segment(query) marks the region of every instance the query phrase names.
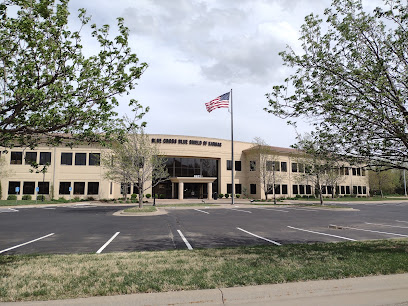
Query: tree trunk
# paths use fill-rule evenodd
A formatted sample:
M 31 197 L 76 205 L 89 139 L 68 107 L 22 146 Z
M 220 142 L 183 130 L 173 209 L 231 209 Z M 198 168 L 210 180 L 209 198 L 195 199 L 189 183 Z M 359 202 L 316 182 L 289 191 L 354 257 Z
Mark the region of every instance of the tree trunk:
M 138 179 L 138 184 L 139 200 L 139 208 L 143 208 L 143 185 L 139 177 Z

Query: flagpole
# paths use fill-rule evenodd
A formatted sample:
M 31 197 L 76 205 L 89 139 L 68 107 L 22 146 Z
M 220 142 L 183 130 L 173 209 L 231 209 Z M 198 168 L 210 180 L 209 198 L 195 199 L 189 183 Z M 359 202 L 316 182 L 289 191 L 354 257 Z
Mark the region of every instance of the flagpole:
M 232 193 L 231 195 L 232 201 L 231 205 L 234 205 L 234 195 L 235 191 L 234 176 L 235 169 L 234 156 L 234 149 L 233 130 L 233 105 L 232 92 L 232 88 L 230 91 L 231 113 L 231 151 L 232 169 L 232 180 L 231 185 Z

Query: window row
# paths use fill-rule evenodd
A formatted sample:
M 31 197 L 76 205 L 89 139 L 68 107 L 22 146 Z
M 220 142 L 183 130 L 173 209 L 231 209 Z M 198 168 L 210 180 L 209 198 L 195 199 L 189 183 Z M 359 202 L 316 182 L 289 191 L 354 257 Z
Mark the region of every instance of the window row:
M 30 165 L 34 163 L 37 163 L 41 165 L 51 164 L 51 152 L 39 152 L 39 160 L 37 160 L 38 152 L 26 152 L 24 156 L 24 165 Z M 89 165 L 100 166 L 100 153 L 75 153 L 75 165 L 87 165 L 87 156 L 88 154 Z M 10 164 L 23 164 L 23 152 L 11 152 Z M 73 165 L 73 153 L 61 153 L 61 165 Z
M 37 160 L 38 152 L 26 152 L 24 157 L 24 161 L 25 165 L 30 165 L 34 163 L 37 163 L 41 165 L 51 164 L 51 152 L 39 152 L 39 160 Z M 10 164 L 23 164 L 23 152 L 11 152 Z
M 235 184 L 235 188 L 234 193 L 237 194 L 242 194 L 242 184 Z M 232 184 L 227 184 L 227 193 L 230 194 L 232 193 Z
M 266 161 L 265 167 L 266 169 L 266 171 L 276 171 L 287 172 L 287 162 L 271 161 Z M 256 171 L 256 161 L 250 161 L 249 165 L 250 169 L 250 171 Z
M 90 154 L 84 153 L 75 153 L 75 159 L 74 164 L 77 165 L 87 165 L 87 155 L 89 155 L 88 159 L 89 161 L 88 165 L 93 166 L 99 166 L 100 164 L 100 153 L 88 153 Z M 73 163 L 73 153 L 61 153 L 61 165 L 72 165 Z
M 38 184 L 36 187 L 36 183 L 28 181 L 28 182 L 13 181 L 9 181 L 8 190 L 8 194 L 13 194 L 20 195 L 18 194 L 29 195 L 34 195 L 37 187 L 38 187 L 38 191 L 37 194 L 49 194 L 49 182 L 38 182 Z
M 235 171 L 241 171 L 241 161 L 235 161 Z M 232 170 L 232 160 L 227 160 L 227 170 Z
M 98 195 L 99 193 L 99 182 L 88 182 L 87 185 L 87 192 L 85 192 L 86 183 L 84 182 L 74 182 L 73 185 L 73 189 L 71 183 L 72 182 L 60 182 L 59 187 L 59 194 L 62 195 L 70 195 L 73 190 L 72 195 L 85 195 L 85 193 L 88 195 Z

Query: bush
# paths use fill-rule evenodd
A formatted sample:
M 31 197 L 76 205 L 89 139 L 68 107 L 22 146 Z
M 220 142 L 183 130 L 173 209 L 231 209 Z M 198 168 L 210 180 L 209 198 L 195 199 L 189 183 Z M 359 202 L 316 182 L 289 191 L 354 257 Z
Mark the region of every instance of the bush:
M 165 198 L 164 194 L 160 194 L 159 197 L 160 199 L 164 199 Z
M 77 202 L 81 201 L 80 200 L 80 197 L 74 197 L 74 201 Z
M 146 194 L 146 198 L 149 199 L 151 198 L 151 194 Z
M 236 194 L 236 198 L 240 198 L 240 194 Z
M 295 197 L 298 199 L 301 198 L 301 195 L 297 194 Z
M 224 196 L 225 195 L 221 193 L 217 196 L 220 198 L 223 198 Z
M 7 200 L 17 200 L 17 196 L 15 195 L 8 195 Z
M 32 200 L 32 199 L 31 195 L 23 195 L 22 198 L 22 200 Z
M 45 196 L 43 195 L 37 195 L 37 201 L 44 201 L 45 200 Z
M 229 194 L 225 194 L 225 198 L 229 198 L 230 195 Z
M 134 193 L 132 194 L 131 195 L 131 199 L 132 199 L 136 198 L 137 200 L 138 195 Z
M 87 201 L 94 201 L 95 199 L 95 198 L 91 196 L 92 197 L 87 197 Z

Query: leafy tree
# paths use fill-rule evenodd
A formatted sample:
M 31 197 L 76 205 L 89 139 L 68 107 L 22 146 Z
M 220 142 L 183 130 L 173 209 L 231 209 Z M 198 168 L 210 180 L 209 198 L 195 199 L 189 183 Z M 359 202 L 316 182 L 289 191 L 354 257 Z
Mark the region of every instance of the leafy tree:
M 135 120 L 131 121 L 126 119 L 123 124 L 123 129 L 127 131 L 127 135 L 122 142 L 118 141 L 112 144 L 111 149 L 103 152 L 101 159 L 102 165 L 105 169 L 105 177 L 115 182 L 124 184 L 124 186 L 135 185 L 138 189 L 139 197 L 139 207 L 143 208 L 143 192 L 152 187 L 156 187 L 159 183 L 168 179 L 169 175 L 165 164 L 166 160 L 160 153 L 157 144 L 151 143 L 150 138 L 144 132 L 143 127 L 136 126 Z M 127 196 L 127 189 L 125 186 L 124 191 L 125 199 Z
M 384 1 L 387 9 L 377 8 L 372 13 L 364 12 L 361 0 L 333 0 L 330 8 L 326 9 L 324 21 L 314 14 L 306 15 L 305 22 L 301 28 L 301 38 L 303 52 L 299 54 L 289 47 L 287 51 L 280 53 L 285 65 L 294 68 L 294 73 L 286 79 L 287 85 L 273 86 L 273 91 L 268 94 L 269 106 L 265 110 L 280 117 L 289 119 L 289 123 L 293 122 L 293 118 L 304 117 L 313 119 L 315 128 L 313 137 L 328 150 L 349 157 L 363 160 L 371 165 L 381 165 L 394 168 L 408 168 L 408 104 L 408 5 L 400 0 Z
M 370 191 L 373 193 L 379 192 L 382 198 L 385 193 L 390 194 L 394 193 L 398 186 L 399 182 L 400 173 L 394 169 L 388 169 L 384 167 L 374 167 L 369 173 L 369 181 Z
M 102 142 L 107 141 L 116 129 L 117 115 L 114 109 L 118 104 L 116 97 L 122 94 L 129 94 L 148 65 L 140 62 L 128 45 L 129 31 L 122 18 L 118 18 L 118 35 L 111 40 L 109 34 L 110 28 L 108 24 L 99 28 L 94 24 L 90 25 L 92 33 L 88 40 L 94 39 L 99 44 L 99 52 L 89 56 L 84 55 L 81 40 L 81 30 L 89 24 L 90 20 L 84 9 L 80 9 L 78 17 L 82 27 L 75 32 L 68 29 L 68 0 L 7 0 L 0 3 L 0 146 L 8 147 L 18 143 L 32 147 L 44 140 L 50 144 L 59 144 L 67 137 L 72 145 L 75 141 Z M 133 98 L 128 105 L 136 108 L 140 106 Z

